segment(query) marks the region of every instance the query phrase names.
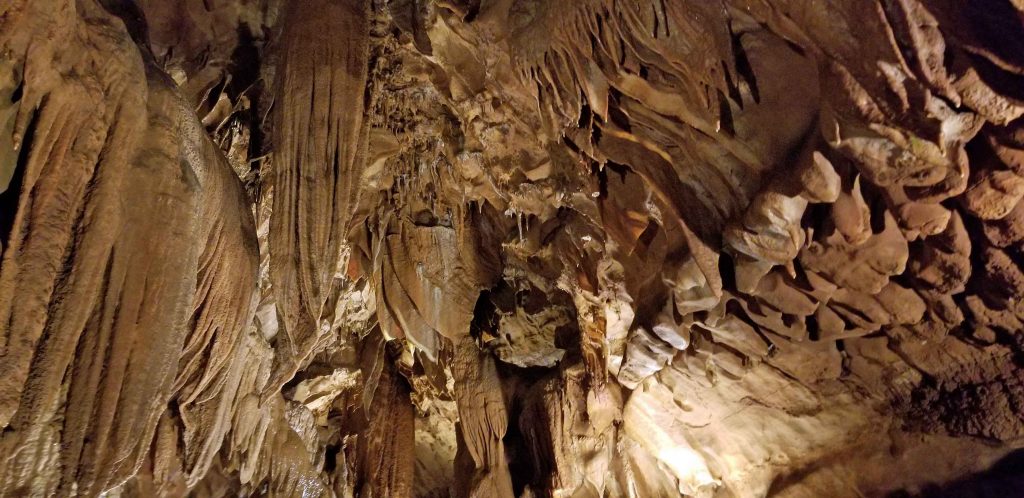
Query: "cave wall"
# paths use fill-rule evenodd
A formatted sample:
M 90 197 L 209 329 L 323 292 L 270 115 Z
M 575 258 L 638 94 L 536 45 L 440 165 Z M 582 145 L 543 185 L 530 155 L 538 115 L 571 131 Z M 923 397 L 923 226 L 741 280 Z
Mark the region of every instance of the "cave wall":
M 0 448 L 0 496 L 639 496 L 879 496 L 1012 488 L 1014 474 L 995 464 L 1024 442 L 1024 299 L 1024 6 L 1017 0 L 965 3 L 943 0 L 579 0 L 9 0 L 0 5 Z

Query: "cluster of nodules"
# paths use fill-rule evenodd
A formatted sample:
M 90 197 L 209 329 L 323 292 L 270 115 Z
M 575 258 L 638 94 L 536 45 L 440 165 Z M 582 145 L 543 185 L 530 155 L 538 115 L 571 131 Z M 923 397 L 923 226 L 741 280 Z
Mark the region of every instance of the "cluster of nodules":
M 1024 387 L 1018 379 L 1024 312 L 1024 7 L 1014 0 L 969 5 L 943 0 L 816 2 L 785 0 L 578 1 L 513 0 L 107 1 L 41 0 L 0 5 L 0 448 L 0 496 L 72 495 L 479 496 L 660 496 L 866 494 L 916 486 L 912 455 L 942 454 L 948 480 L 977 469 L 1024 434 Z M 883 453 L 838 464 L 834 455 L 882 448 Z M 926 435 L 911 444 L 877 429 Z M 976 445 L 960 436 L 984 437 L 993 445 Z

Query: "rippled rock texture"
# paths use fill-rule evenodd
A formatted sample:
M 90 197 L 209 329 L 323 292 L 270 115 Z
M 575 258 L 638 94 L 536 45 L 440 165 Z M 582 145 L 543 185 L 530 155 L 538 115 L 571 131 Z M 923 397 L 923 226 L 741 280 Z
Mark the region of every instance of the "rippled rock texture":
M 1024 486 L 1015 469 L 1024 436 L 1024 6 L 1017 0 L 163 0 L 5 0 L 0 12 L 0 496 L 625 497 L 1010 496 Z

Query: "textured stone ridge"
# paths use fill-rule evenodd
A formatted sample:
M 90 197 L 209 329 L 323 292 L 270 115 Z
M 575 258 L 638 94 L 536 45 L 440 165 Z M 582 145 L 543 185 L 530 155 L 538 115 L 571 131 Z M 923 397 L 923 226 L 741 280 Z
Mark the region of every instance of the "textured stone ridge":
M 1024 6 L 1020 1 L 878 0 L 6 0 L 0 4 L 0 449 L 0 496 L 572 497 L 927 496 L 1024 487 L 1008 469 L 1024 439 Z

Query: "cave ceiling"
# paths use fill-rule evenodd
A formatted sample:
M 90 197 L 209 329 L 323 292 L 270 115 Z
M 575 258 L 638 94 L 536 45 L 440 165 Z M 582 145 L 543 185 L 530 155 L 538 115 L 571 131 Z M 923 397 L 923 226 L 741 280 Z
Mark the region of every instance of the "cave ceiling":
M 0 496 L 215 497 L 701 497 L 1024 496 L 1024 476 L 1005 470 L 1024 440 L 1024 3 L 1017 0 L 1 0 L 0 22 Z M 985 485 L 1003 494 L 960 494 Z

